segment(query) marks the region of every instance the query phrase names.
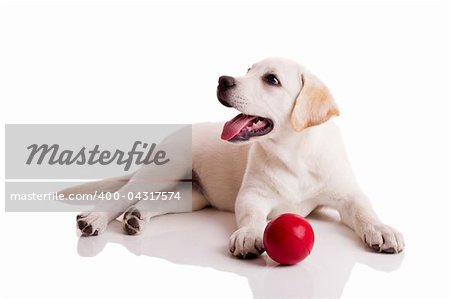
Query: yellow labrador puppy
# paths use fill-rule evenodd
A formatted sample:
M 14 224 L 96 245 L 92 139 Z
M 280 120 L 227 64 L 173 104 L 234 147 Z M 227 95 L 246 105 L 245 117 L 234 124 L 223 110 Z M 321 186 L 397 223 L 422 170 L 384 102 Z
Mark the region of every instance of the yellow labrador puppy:
M 196 124 L 192 126 L 192 165 L 178 161 L 180 169 L 193 172 L 193 198 L 192 209 L 197 210 L 207 206 L 235 212 L 238 229 L 230 236 L 229 249 L 234 256 L 242 258 L 254 258 L 264 251 L 262 239 L 267 220 L 287 212 L 291 212 L 306 216 L 318 206 L 334 207 L 340 214 L 342 221 L 351 228 L 369 246 L 378 252 L 393 253 L 401 252 L 404 247 L 403 237 L 398 231 L 380 221 L 364 194 L 360 189 L 352 172 L 338 129 L 330 118 L 339 115 L 338 107 L 326 86 L 310 72 L 295 62 L 285 59 L 266 59 L 252 66 L 243 77 L 220 76 L 217 91 L 218 100 L 224 105 L 238 109 L 241 113 L 226 123 L 214 123 Z M 78 193 L 93 190 L 125 192 L 144 188 L 135 184 L 139 179 L 153 176 L 156 170 L 150 166 L 145 166 L 135 174 L 118 181 L 92 183 L 64 190 L 65 193 Z M 149 219 L 165 212 L 144 212 L 145 201 L 139 201 L 132 207 L 123 206 L 121 210 L 125 212 L 123 221 L 125 231 L 132 235 L 140 232 Z M 78 227 L 84 235 L 95 235 L 104 231 L 108 223 L 120 215 L 112 212 L 81 213 L 77 218 Z M 148 192 L 158 187 L 148 187 Z

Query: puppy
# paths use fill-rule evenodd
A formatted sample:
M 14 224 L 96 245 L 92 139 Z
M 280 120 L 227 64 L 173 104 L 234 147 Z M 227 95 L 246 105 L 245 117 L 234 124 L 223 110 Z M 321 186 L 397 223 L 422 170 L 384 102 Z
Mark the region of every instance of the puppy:
M 222 105 L 236 109 L 241 113 L 226 123 L 205 123 L 192 125 L 192 162 L 176 161 L 180 179 L 184 173 L 192 171 L 193 184 L 192 197 L 192 210 L 198 210 L 208 206 L 235 212 L 238 229 L 230 236 L 229 249 L 234 256 L 245 259 L 257 257 L 264 251 L 262 238 L 268 220 L 288 211 L 305 217 L 319 206 L 330 206 L 340 213 L 342 222 L 354 230 L 364 243 L 376 251 L 387 253 L 398 253 L 404 249 L 403 236 L 395 229 L 381 222 L 358 185 L 351 169 L 340 134 L 331 118 L 339 115 L 339 109 L 328 88 L 315 76 L 306 69 L 291 60 L 273 58 L 264 60 L 252 66 L 243 77 L 223 76 L 219 78 L 217 97 Z M 159 170 L 149 164 L 132 175 L 117 180 L 96 182 L 63 190 L 63 194 L 78 193 L 87 193 L 97 190 L 126 194 L 130 191 L 158 191 L 171 186 L 150 186 L 139 183 L 157 174 Z M 146 201 L 139 201 L 128 208 L 124 202 L 117 210 L 125 211 L 123 225 L 126 232 L 130 234 L 139 233 L 150 218 L 171 211 L 146 212 Z M 96 235 L 104 231 L 108 223 L 121 214 L 112 212 L 93 212 L 77 215 L 77 224 L 83 235 Z

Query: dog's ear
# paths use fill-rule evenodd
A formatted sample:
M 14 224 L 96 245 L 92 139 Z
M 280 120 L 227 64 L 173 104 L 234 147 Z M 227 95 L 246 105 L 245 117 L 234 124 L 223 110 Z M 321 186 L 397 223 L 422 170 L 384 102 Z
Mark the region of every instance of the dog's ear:
M 311 74 L 303 75 L 302 73 L 301 78 L 302 84 L 302 88 L 295 102 L 291 117 L 291 122 L 294 128 L 298 132 L 306 128 L 324 123 L 326 121 L 332 117 L 340 115 L 337 105 L 327 87 L 317 78 Z

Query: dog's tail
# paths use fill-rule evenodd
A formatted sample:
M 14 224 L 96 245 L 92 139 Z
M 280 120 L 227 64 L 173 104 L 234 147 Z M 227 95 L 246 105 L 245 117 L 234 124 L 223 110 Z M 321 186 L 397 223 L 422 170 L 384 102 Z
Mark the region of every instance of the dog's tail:
M 93 194 L 101 192 L 114 192 L 118 190 L 122 187 L 127 184 L 130 179 L 134 174 L 134 173 L 128 175 L 120 177 L 106 179 L 104 180 L 96 181 L 74 186 L 66 188 L 57 193 L 62 194 L 67 198 L 71 194 Z

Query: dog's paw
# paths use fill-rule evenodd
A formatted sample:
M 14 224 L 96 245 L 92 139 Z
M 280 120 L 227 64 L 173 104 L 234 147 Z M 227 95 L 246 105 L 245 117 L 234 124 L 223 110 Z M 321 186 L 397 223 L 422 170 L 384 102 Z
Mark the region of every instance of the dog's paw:
M 263 232 L 257 229 L 253 228 L 243 227 L 234 232 L 231 236 L 229 242 L 229 249 L 231 253 L 235 256 L 239 258 L 246 259 L 252 259 L 257 257 L 265 251 L 263 247 Z
M 130 206 L 124 214 L 123 219 L 123 228 L 127 234 L 132 235 L 138 234 L 139 233 L 143 230 L 144 224 L 145 224 L 141 213 L 138 209 L 133 206 Z
M 104 232 L 107 226 L 108 222 L 108 218 L 104 213 L 98 212 L 93 212 L 91 213 L 82 213 L 77 215 L 76 219 L 77 223 L 77 227 L 81 232 L 81 236 L 96 236 Z
M 402 234 L 395 229 L 389 226 L 382 224 L 378 224 L 374 225 L 368 226 L 362 231 L 362 238 L 365 243 L 374 250 L 378 252 L 387 253 L 398 253 L 403 250 L 405 245 L 404 240 Z

